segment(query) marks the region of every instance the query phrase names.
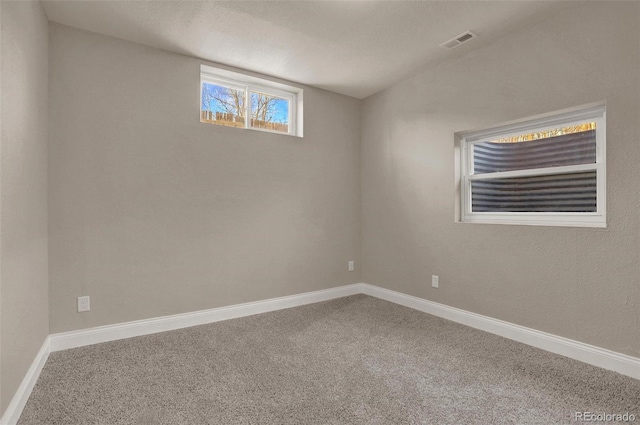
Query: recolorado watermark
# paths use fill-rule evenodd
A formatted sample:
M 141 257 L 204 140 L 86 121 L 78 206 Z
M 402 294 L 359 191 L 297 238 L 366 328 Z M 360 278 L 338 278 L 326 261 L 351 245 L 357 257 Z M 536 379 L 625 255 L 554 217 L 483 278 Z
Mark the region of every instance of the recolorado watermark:
M 617 413 L 595 412 L 575 412 L 574 417 L 574 421 L 587 422 L 635 422 L 636 418 L 635 414 L 627 413 Z

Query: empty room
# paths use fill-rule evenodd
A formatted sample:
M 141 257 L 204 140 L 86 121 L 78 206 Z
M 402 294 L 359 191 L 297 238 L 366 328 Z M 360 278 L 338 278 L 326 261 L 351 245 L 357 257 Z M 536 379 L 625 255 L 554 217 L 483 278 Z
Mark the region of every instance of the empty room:
M 0 0 L 0 425 L 409 424 L 551 424 L 640 422 L 640 1 L 116 1 Z

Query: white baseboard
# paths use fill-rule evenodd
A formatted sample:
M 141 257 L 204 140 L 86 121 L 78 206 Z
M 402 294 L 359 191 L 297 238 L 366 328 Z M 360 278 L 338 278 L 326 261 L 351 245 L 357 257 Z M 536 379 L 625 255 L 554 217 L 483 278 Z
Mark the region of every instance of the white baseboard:
M 488 317 L 387 289 L 364 283 L 360 283 L 295 295 L 181 314 L 49 335 L 37 355 L 7 409 L 0 420 L 0 425 L 15 425 L 18 420 L 45 363 L 50 352 L 189 327 L 304 305 L 362 293 L 495 334 L 542 349 L 606 369 L 611 370 L 636 379 L 640 379 L 640 359 L 576 341 Z
M 15 425 L 19 418 L 25 406 L 33 388 L 48 357 L 51 352 L 144 335 L 194 326 L 299 306 L 362 293 L 362 284 L 352 284 L 323 290 L 247 303 L 193 312 L 92 328 L 49 335 L 38 353 L 0 421 L 0 425 Z
M 0 420 L 0 425 L 16 425 L 25 406 L 48 358 L 50 351 L 50 344 L 49 337 L 47 337 L 32 363 L 11 401 Z
M 394 291 L 362 283 L 362 293 L 440 317 L 532 346 L 622 374 L 640 380 L 640 358 L 633 357 L 566 338 L 481 315 Z
M 105 342 L 150 334 L 200 325 L 304 305 L 343 297 L 360 293 L 362 289 L 361 284 L 353 284 L 323 290 L 247 303 L 187 313 L 129 322 L 55 334 L 50 335 L 51 351 L 57 351 Z

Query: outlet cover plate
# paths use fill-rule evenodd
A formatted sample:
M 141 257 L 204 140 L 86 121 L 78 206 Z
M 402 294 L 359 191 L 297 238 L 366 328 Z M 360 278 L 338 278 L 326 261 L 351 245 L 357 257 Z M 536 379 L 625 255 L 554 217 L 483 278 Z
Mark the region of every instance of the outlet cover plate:
M 78 312 L 85 312 L 90 311 L 90 297 L 88 296 L 77 297 L 77 308 Z

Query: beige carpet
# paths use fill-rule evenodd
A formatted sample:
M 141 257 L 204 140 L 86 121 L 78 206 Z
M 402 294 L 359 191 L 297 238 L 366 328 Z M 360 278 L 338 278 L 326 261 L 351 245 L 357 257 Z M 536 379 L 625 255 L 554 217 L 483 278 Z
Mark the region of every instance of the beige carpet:
M 356 296 L 197 327 L 52 353 L 20 419 L 19 425 L 56 424 L 173 424 L 539 424 L 576 423 L 573 412 L 632 413 L 640 424 L 640 381 L 364 295 Z

